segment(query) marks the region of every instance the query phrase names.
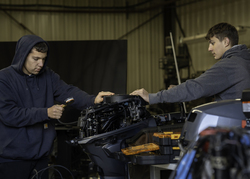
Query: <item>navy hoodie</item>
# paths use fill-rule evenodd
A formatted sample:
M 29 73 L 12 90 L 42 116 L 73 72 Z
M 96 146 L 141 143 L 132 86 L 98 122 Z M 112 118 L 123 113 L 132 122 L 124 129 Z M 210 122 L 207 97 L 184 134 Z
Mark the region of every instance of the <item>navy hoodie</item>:
M 172 103 L 177 102 L 182 102 L 194 100 L 203 97 L 215 96 L 216 101 L 222 100 L 233 99 L 240 99 L 242 95 L 242 91 L 245 89 L 250 88 L 250 51 L 246 45 L 236 45 L 231 48 L 224 53 L 220 61 L 215 64 L 208 70 L 196 79 L 191 79 L 175 87 L 168 90 L 163 90 L 157 93 L 149 94 L 149 104 L 168 102 Z
M 67 84 L 60 79 L 59 75 L 46 66 L 50 52 L 48 50 L 47 55 L 44 65 L 39 74 L 35 75 L 28 75 L 24 73 L 22 69 L 26 58 L 32 49 L 34 45 L 40 42 L 44 42 L 48 45 L 46 41 L 39 37 L 34 35 L 25 35 L 17 43 L 15 53 L 11 66 L 5 68 L 0 71 L 0 142 L 0 163 L 15 160 L 30 160 L 39 159 L 48 156 L 50 153 L 56 133 L 54 124 L 55 120 L 48 118 L 47 109 L 48 108 L 54 105 L 54 101 L 62 103 L 69 97 L 74 97 L 74 102 L 72 106 L 80 110 L 85 108 L 94 104 L 95 96 L 90 95 L 76 87 Z

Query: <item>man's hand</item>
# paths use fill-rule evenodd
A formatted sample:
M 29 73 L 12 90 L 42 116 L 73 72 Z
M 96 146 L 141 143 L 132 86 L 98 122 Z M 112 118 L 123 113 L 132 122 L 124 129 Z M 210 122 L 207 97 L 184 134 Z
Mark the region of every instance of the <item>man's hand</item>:
M 177 85 L 170 85 L 168 88 L 168 90 L 175 87 Z
M 141 89 L 136 90 L 129 94 L 132 95 L 138 95 L 142 97 L 146 102 L 149 102 L 149 93 L 143 88 Z
M 101 91 L 103 92 L 99 92 L 95 99 L 94 103 L 96 104 L 102 102 L 103 100 L 103 96 L 107 96 L 114 95 L 114 93 L 110 92 L 105 92 Z
M 60 119 L 62 115 L 64 108 L 63 109 L 62 105 L 53 105 L 53 106 L 47 109 L 48 117 L 52 118 L 53 119 Z

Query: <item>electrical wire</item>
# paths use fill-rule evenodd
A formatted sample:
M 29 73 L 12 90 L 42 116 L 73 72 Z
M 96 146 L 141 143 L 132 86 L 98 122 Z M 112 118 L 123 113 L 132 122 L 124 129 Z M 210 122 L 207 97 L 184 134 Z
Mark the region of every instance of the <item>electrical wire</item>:
M 57 120 L 60 124 L 67 125 L 71 125 L 79 123 L 78 122 L 78 121 L 71 122 L 67 123 L 60 121 L 60 119 L 57 119 Z
M 63 179 L 62 175 L 59 170 L 54 167 L 57 167 L 62 168 L 69 172 L 69 173 L 72 177 L 72 179 L 74 179 L 74 177 L 71 171 L 65 167 L 61 165 L 52 165 L 47 167 L 43 169 L 42 169 L 39 171 L 37 172 L 36 170 L 36 174 L 33 175 L 31 179 L 37 179 L 41 178 L 42 174 L 43 176 L 44 171 L 45 171 L 52 168 L 53 170 L 57 171 L 61 178 L 62 179 Z M 39 175 L 40 173 L 40 177 L 38 177 Z

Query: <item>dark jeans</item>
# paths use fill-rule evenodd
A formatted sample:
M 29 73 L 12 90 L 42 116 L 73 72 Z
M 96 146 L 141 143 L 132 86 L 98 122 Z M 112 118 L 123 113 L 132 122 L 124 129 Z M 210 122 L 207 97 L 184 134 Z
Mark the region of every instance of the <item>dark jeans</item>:
M 48 179 L 48 169 L 43 172 L 44 173 L 40 172 L 39 171 L 48 167 L 48 159 L 46 158 L 47 159 L 43 159 L 31 161 L 16 161 L 12 162 L 0 163 L 0 179 L 32 179 L 30 178 L 37 179 Z

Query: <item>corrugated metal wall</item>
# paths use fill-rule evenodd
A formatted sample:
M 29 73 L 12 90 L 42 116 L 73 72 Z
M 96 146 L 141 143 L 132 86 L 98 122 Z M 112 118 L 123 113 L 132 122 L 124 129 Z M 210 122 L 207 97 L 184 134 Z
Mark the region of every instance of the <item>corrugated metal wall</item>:
M 206 34 L 210 27 L 218 23 L 223 22 L 227 22 L 235 26 L 245 26 L 246 30 L 239 33 L 239 44 L 245 44 L 250 48 L 250 10 L 250 0 L 202 0 L 198 1 L 190 0 L 180 0 L 177 4 L 177 13 L 180 20 L 181 25 L 187 37 L 191 37 L 203 34 Z M 201 39 L 189 41 L 187 42 L 190 53 L 192 58 L 193 66 L 196 71 L 202 71 L 206 70 L 212 66 L 216 61 L 213 57 L 208 51 L 208 43 L 205 38 L 201 38 Z M 181 34 L 180 30 L 176 24 L 176 39 L 179 39 L 184 36 Z M 194 73 L 194 69 L 190 72 Z
M 31 32 L 23 29 L 19 24 L 22 24 L 35 34 L 40 36 L 47 40 L 105 40 L 128 39 L 128 60 L 127 83 L 127 94 L 135 89 L 143 87 L 150 92 L 156 92 L 164 87 L 163 73 L 158 64 L 159 58 L 163 57 L 164 53 L 164 41 L 163 16 L 160 8 L 139 13 L 70 13 L 50 12 L 0 11 L 0 21 L 1 25 L 0 32 L 0 41 L 16 41 L 22 36 Z M 176 9 L 181 25 L 187 37 L 190 37 L 206 33 L 210 27 L 222 21 L 230 23 L 236 26 L 250 26 L 250 0 L 245 0 L 176 0 Z M 133 5 L 138 3 L 145 2 L 145 0 L 72 0 L 45 0 L 41 1 L 35 0 L 0 0 L 0 4 L 48 4 L 69 6 L 106 7 L 123 7 L 128 4 Z M 193 67 L 191 69 L 191 73 L 195 73 L 198 71 L 203 71 L 209 68 L 216 62 L 207 50 L 209 44 L 203 39 L 187 42 L 189 50 L 191 55 Z M 240 33 L 240 42 L 250 46 L 250 30 L 248 27 L 247 30 Z M 176 47 L 180 44 L 180 40 L 183 36 L 176 22 L 176 32 L 174 38 Z M 144 8 L 154 4 L 157 0 L 144 4 Z M 185 76 L 188 73 L 184 70 L 180 74 Z M 149 20 L 157 14 L 160 14 L 151 20 Z M 39 9 L 46 9 L 42 7 L 35 7 Z M 57 8 L 49 8 L 52 10 Z M 178 54 L 178 48 L 176 50 Z
M 69 40 L 108 40 L 127 39 L 128 43 L 127 94 L 138 88 L 144 87 L 151 92 L 156 92 L 164 87 L 163 75 L 163 71 L 158 68 L 158 61 L 164 54 L 163 18 L 161 13 L 161 9 L 155 9 L 157 10 L 146 11 L 142 13 L 88 13 L 67 13 L 53 12 L 3 11 L 0 10 L 0 21 L 1 25 L 0 32 L 0 41 L 16 41 L 23 35 L 33 33 L 48 41 Z M 109 7 L 122 7 L 126 6 L 126 0 L 45 0 L 41 1 L 35 0 L 0 0 L 0 4 L 44 4 L 68 6 Z M 136 4 L 145 1 L 143 0 L 131 0 L 127 3 L 130 5 Z M 147 20 L 159 13 L 157 17 L 144 24 Z M 29 7 L 40 9 L 38 10 L 48 9 L 43 7 Z M 31 31 L 26 30 L 20 25 L 23 25 Z M 150 2 L 144 5 L 146 6 L 150 6 Z M 58 8 L 48 8 L 51 10 L 55 10 Z M 128 33 L 125 37 L 124 35 Z

